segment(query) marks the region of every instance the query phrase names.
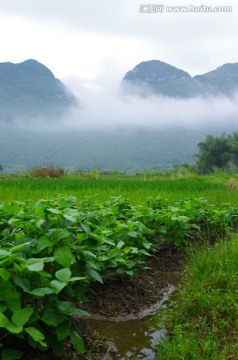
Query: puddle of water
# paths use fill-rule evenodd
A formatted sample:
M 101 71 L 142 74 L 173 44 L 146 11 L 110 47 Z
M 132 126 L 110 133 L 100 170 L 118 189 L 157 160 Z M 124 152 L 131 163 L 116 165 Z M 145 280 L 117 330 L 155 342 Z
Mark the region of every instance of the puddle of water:
M 143 359 L 150 360 L 155 359 L 155 346 L 159 339 L 164 336 L 165 331 L 163 330 L 155 329 L 155 325 L 153 322 L 153 326 L 150 326 L 150 315 L 144 318 L 139 320 L 131 320 L 118 322 L 106 320 L 102 321 L 93 320 L 89 319 L 88 323 L 92 330 L 105 337 L 113 344 L 117 350 L 119 354 L 116 358 L 122 360 L 133 359 Z
M 165 304 L 169 297 L 175 290 L 180 278 L 179 273 L 167 273 L 158 271 L 158 276 L 170 284 L 167 291 L 165 292 L 162 300 L 148 309 L 141 312 L 137 317 L 137 319 L 128 319 L 124 320 L 120 318 L 116 318 L 109 320 L 92 317 L 87 319 L 87 322 L 92 331 L 109 340 L 117 350 L 119 355 L 115 358 L 122 360 L 134 360 L 139 359 L 148 360 L 152 360 L 156 358 L 156 354 L 155 347 L 161 338 L 165 336 L 165 330 L 158 327 L 153 317 L 157 309 L 166 306 Z M 108 360 L 113 359 L 110 357 L 106 357 L 103 359 Z
M 172 285 L 177 286 L 181 278 L 181 273 L 179 272 L 168 272 L 156 271 L 156 275 L 167 283 Z

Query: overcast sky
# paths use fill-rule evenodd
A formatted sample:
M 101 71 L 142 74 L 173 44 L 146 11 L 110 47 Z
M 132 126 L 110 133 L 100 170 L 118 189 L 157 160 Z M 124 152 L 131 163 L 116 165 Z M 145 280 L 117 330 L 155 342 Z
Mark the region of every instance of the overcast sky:
M 126 72 L 142 61 L 153 59 L 164 61 L 188 72 L 192 75 L 205 73 L 227 62 L 238 62 L 238 0 L 165 0 L 153 2 L 152 4 L 163 4 L 167 6 L 201 5 L 224 6 L 232 6 L 232 12 L 224 13 L 207 12 L 190 13 L 143 13 L 139 12 L 140 5 L 152 2 L 140 0 L 0 0 L 0 34 L 1 41 L 0 62 L 8 61 L 19 62 L 32 58 L 41 62 L 51 69 L 55 76 L 63 80 L 76 76 L 83 82 L 92 85 L 97 79 L 108 78 L 121 79 Z

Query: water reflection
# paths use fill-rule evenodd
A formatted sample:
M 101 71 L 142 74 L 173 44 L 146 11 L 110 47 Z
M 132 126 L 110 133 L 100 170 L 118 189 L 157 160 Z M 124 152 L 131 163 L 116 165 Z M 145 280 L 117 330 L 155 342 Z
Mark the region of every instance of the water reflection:
M 108 340 L 114 344 L 120 355 L 117 356 L 117 359 L 124 360 L 131 359 L 146 359 L 150 360 L 155 359 L 155 346 L 158 341 L 164 334 L 164 330 L 160 330 L 155 328 L 155 323 L 151 324 L 151 316 L 138 320 L 131 320 L 118 322 L 106 320 L 101 321 L 89 319 L 88 323 L 91 328 L 96 332 L 102 336 L 105 336 Z

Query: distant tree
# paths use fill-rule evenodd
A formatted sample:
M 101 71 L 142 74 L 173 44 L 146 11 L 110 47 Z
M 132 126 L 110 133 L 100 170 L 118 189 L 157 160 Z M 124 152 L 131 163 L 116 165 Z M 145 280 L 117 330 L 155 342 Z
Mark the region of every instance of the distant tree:
M 0 172 L 4 171 L 3 170 L 3 167 L 0 163 Z
M 205 141 L 198 143 L 199 153 L 195 155 L 198 159 L 198 167 L 199 171 L 203 173 L 207 173 L 211 172 L 213 168 L 217 167 L 218 168 L 225 168 L 229 163 L 232 159 L 231 141 L 232 135 L 227 136 L 226 134 L 223 134 L 219 137 L 215 137 L 211 135 L 207 135 Z M 236 148 L 234 146 L 234 153 Z M 237 149 L 237 156 L 238 154 L 238 148 Z M 238 155 L 237 160 L 238 162 Z M 238 138 L 238 132 L 237 135 Z M 238 142 L 237 145 L 238 146 Z
M 234 165 L 238 167 L 238 131 L 236 131 L 229 135 L 228 134 L 229 144 L 230 148 L 231 160 Z

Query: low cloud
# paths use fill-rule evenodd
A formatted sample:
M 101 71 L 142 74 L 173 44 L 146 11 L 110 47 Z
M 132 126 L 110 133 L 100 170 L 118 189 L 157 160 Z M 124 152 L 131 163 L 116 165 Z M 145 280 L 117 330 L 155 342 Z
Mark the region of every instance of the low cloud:
M 144 98 L 134 95 L 130 95 L 123 93 L 122 89 L 118 87 L 118 82 L 109 83 L 103 82 L 92 82 L 81 84 L 71 79 L 68 84 L 80 99 L 81 103 L 81 107 L 72 109 L 63 120 L 61 124 L 63 128 L 85 129 L 83 130 L 98 129 L 113 130 L 118 128 L 145 127 L 158 129 L 175 127 L 198 128 L 220 127 L 225 129 L 236 126 L 238 120 L 237 116 L 238 110 L 238 94 L 234 94 L 232 97 L 218 96 L 199 97 L 188 99 L 180 99 L 151 95 L 150 97 Z
M 152 95 L 148 97 L 144 98 L 134 95 L 129 95 L 123 92 L 118 79 L 112 81 L 108 78 L 103 77 L 96 82 L 80 82 L 79 79 L 70 77 L 65 81 L 66 85 L 70 88 L 79 99 L 79 106 L 72 108 L 60 119 L 56 119 L 46 120 L 42 118 L 28 119 L 24 119 L 19 116 L 14 125 L 23 128 L 38 131 L 72 131 L 90 131 L 94 130 L 113 131 L 120 129 L 146 128 L 151 129 L 169 129 L 173 128 L 200 129 L 214 129 L 228 132 L 232 129 L 236 129 L 238 122 L 238 94 L 234 94 L 232 97 L 218 96 L 199 97 L 188 99 L 179 99 Z

